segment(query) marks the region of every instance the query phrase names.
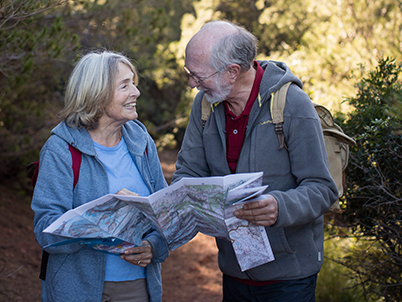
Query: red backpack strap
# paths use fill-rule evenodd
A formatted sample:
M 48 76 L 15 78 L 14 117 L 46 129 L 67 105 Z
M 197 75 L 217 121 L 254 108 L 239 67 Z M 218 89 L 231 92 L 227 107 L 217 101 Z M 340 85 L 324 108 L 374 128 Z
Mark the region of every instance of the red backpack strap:
M 35 187 L 38 176 L 39 170 L 39 161 L 35 161 L 37 162 L 30 163 L 27 167 L 28 171 L 29 170 L 33 167 L 35 167 L 35 169 L 32 176 L 31 181 L 32 187 Z
M 75 148 L 70 145 L 69 146 L 69 150 L 71 154 L 72 160 L 72 167 L 74 176 L 73 189 L 75 188 L 76 184 L 78 181 L 80 169 L 82 158 L 81 152 Z M 42 280 L 46 280 L 47 265 L 48 261 L 49 253 L 44 250 L 42 250 L 42 256 L 39 279 L 40 278 Z M 37 176 L 39 168 L 39 161 L 38 161 L 32 164 L 36 165 L 36 167 L 32 181 L 36 183 Z M 36 172 L 36 177 L 35 175 Z
M 74 189 L 78 181 L 79 177 L 80 168 L 82 159 L 81 152 L 75 148 L 70 145 L 69 146 L 69 150 L 71 154 L 72 160 L 72 167 L 74 178 L 73 187 Z

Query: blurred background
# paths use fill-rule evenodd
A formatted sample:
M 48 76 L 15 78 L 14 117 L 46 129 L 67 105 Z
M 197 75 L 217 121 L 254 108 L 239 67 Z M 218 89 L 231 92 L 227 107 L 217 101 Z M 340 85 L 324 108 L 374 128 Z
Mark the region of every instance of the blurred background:
M 355 138 L 359 144 L 352 148 L 350 161 L 345 178 L 347 188 L 342 199 L 342 213 L 326 215 L 327 257 L 317 285 L 317 301 L 402 301 L 402 223 L 402 147 L 400 127 L 402 107 L 400 78 L 402 55 L 402 1 L 398 0 L 178 0 L 52 0 L 0 0 L 0 185 L 0 209 L 2 217 L 8 208 L 22 206 L 29 209 L 18 213 L 30 216 L 29 204 L 32 191 L 26 166 L 38 158 L 40 149 L 59 120 L 58 113 L 61 109 L 65 84 L 76 60 L 86 52 L 97 49 L 107 49 L 120 52 L 131 58 L 140 75 L 139 89 L 141 93 L 137 106 L 140 121 L 145 124 L 155 141 L 162 159 L 169 155 L 166 165 L 171 168 L 166 176 L 168 181 L 174 167 L 174 161 L 185 131 L 195 91 L 189 89 L 187 76 L 183 69 L 185 45 L 204 23 L 215 19 L 229 20 L 242 25 L 259 38 L 258 59 L 284 61 L 303 82 L 305 90 L 313 101 L 329 108 L 347 134 Z M 8 259 L 0 263 L 0 283 L 11 279 L 10 272 L 6 271 Z M 6 288 L 0 285 L 0 296 L 14 302 Z M 3 217 L 2 230 L 13 229 L 13 225 Z M 36 301 L 17 294 L 21 301 Z M 8 245 L 0 243 L 0 248 L 6 249 Z M 170 299 L 164 301 L 179 301 L 178 297 Z

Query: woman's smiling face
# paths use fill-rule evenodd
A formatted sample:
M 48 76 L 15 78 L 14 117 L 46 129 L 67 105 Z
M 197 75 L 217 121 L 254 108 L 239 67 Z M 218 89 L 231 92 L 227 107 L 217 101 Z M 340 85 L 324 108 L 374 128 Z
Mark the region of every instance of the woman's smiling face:
M 100 119 L 100 124 L 108 124 L 117 122 L 122 125 L 128 121 L 138 118 L 136 107 L 137 98 L 140 96 L 140 92 L 135 85 L 134 80 L 135 75 L 129 67 L 123 63 L 119 63 L 119 68 L 117 76 L 114 85 L 114 94 L 113 99 L 109 105 L 105 109 L 104 115 Z

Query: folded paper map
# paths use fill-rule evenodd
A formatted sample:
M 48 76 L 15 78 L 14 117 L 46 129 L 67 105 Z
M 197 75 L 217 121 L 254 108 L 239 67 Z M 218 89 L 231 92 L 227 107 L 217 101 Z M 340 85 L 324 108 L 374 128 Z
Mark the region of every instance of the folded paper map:
M 231 241 L 240 267 L 244 271 L 274 260 L 270 244 L 264 227 L 255 225 L 245 220 L 240 220 L 233 215 L 234 210 L 242 207 L 244 203 L 255 200 L 266 190 L 267 186 L 262 186 L 262 172 L 254 173 L 233 174 L 221 177 L 189 178 L 184 178 L 170 186 L 145 197 L 126 195 L 109 194 L 80 206 L 65 213 L 43 231 L 70 239 L 49 246 L 78 242 L 99 250 L 114 253 L 122 253 L 127 247 L 140 245 L 144 234 L 152 228 L 156 229 L 166 240 L 170 250 L 174 250 L 194 238 L 198 232 L 215 237 L 223 238 Z

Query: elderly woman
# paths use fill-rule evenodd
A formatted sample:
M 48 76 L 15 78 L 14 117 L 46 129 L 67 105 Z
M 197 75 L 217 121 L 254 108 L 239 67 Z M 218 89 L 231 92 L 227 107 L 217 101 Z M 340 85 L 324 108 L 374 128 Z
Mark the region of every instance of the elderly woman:
M 97 53 L 93 52 L 82 57 L 71 74 L 65 94 L 65 106 L 61 113 L 62 122 L 52 130 L 50 137 L 43 147 L 40 154 L 40 169 L 32 200 L 32 208 L 35 213 L 34 228 L 36 239 L 42 247 L 60 241 L 59 237 L 41 232 L 48 226 L 67 211 L 109 193 L 132 191 L 141 196 L 146 196 L 166 186 L 155 145 L 144 125 L 137 120 L 136 102 L 141 93 L 136 86 L 138 77 L 134 67 L 126 57 L 109 51 Z M 46 278 L 42 283 L 42 301 L 161 301 L 162 291 L 160 264 L 168 255 L 168 247 L 165 241 L 155 230 L 151 229 L 143 237 L 142 246 L 128 249 L 124 255 L 113 255 L 100 252 L 83 245 L 73 244 L 53 247 L 46 250 L 49 254 Z M 72 156 L 69 150 L 69 144 L 79 150 L 82 159 L 77 184 L 73 186 Z

